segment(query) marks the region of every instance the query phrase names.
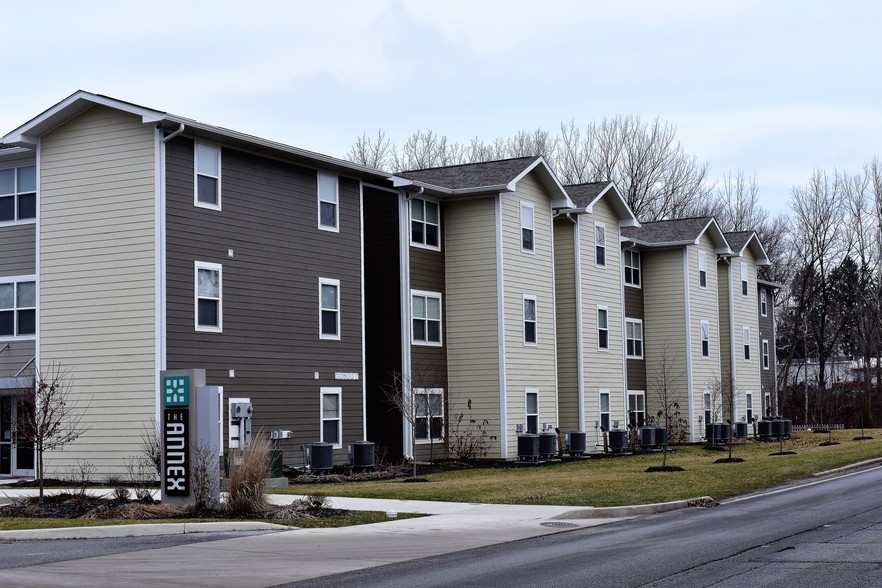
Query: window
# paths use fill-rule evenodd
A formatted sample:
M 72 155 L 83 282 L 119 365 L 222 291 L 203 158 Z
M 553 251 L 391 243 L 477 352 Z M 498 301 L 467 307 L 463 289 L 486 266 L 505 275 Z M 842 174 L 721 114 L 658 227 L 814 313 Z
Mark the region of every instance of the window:
M 712 404 L 711 395 L 709 391 L 705 391 L 703 395 L 704 420 L 706 425 L 712 423 Z
M 772 412 L 771 393 L 767 392 L 763 394 L 763 404 L 764 402 L 763 410 L 763 414 L 768 417 L 772 417 Z
M 532 203 L 522 202 L 520 207 L 521 217 L 521 229 L 522 251 L 530 252 L 534 252 L 534 207 Z
M 36 166 L 26 166 L 17 168 L 12 168 L 0 170 L 0 222 L 7 222 L 32 219 L 36 218 Z
M 338 178 L 336 175 L 318 172 L 318 211 L 319 223 L 318 228 L 323 230 L 338 231 L 339 215 L 338 205 L 339 201 L 339 187 Z
M 416 198 L 410 200 L 411 224 L 411 243 L 415 245 L 436 249 L 440 249 L 440 212 L 438 203 Z
M 524 339 L 524 345 L 538 345 L 537 332 L 536 296 L 524 295 L 523 301 Z
M 743 329 L 743 338 L 744 358 L 745 362 L 750 360 L 750 328 L 745 326 Z
M 441 345 L 441 295 L 437 293 L 412 291 L 412 305 L 413 327 L 412 340 L 413 344 L 436 345 Z
M 629 424 L 635 427 L 642 427 L 645 423 L 645 396 L 643 391 L 628 391 L 628 412 Z
M 623 253 L 624 267 L 624 280 L 625 284 L 637 287 L 641 286 L 640 252 L 632 250 L 625 250 Z
M 742 261 L 740 266 L 741 272 L 741 284 L 742 296 L 747 297 L 748 295 L 748 264 Z
M 764 339 L 762 342 L 762 364 L 764 370 L 768 370 L 770 366 L 770 354 L 769 341 Z
M 642 321 L 635 319 L 626 319 L 626 355 L 630 358 L 643 358 Z
M 339 280 L 323 278 L 319 278 L 320 312 L 320 339 L 340 340 L 340 284 Z
M 610 429 L 610 393 L 609 389 L 601 389 L 599 393 L 599 401 L 600 425 L 604 430 L 609 431 Z
M 594 235 L 595 233 L 596 267 L 606 267 L 606 248 L 605 225 L 602 223 L 595 222 L 595 228 Z
M 196 261 L 195 265 L 196 297 L 196 331 L 222 332 L 222 265 Z
M 709 321 L 701 321 L 700 327 L 701 347 L 701 352 L 703 357 L 708 358 L 709 356 Z
M 417 442 L 442 441 L 444 436 L 443 423 L 443 397 L 444 389 L 413 389 L 415 406 L 414 437 Z
M 608 350 L 609 348 L 608 313 L 607 306 L 597 306 L 597 313 L 598 337 L 598 350 Z
M 748 423 L 752 422 L 753 418 L 752 392 L 747 391 L 745 395 L 746 409 L 746 419 Z
M 699 287 L 703 288 L 707 288 L 707 259 L 706 252 L 701 250 L 698 252 L 699 272 Z
M 538 389 L 534 388 L 526 388 L 526 433 L 539 434 L 539 419 L 538 396 Z
M 761 316 L 765 317 L 768 316 L 767 293 L 766 289 L 760 289 L 760 308 Z
M 321 441 L 327 443 L 332 443 L 336 447 L 342 447 L 341 430 L 342 419 L 341 418 L 341 400 L 342 388 L 336 387 L 323 387 L 321 390 Z
M 0 284 L 0 337 L 33 336 L 36 332 L 36 281 L 17 281 Z
M 195 170 L 196 174 L 195 183 L 195 206 L 219 210 L 221 209 L 220 168 L 220 148 L 213 146 L 195 143 Z

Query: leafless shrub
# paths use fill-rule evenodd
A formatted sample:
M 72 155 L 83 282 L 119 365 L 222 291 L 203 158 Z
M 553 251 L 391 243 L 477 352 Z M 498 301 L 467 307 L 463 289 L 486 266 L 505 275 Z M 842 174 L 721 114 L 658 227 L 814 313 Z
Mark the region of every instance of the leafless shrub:
M 91 484 L 96 472 L 95 466 L 89 461 L 85 459 L 75 461 L 75 463 L 67 468 L 66 480 L 79 490 L 79 495 L 85 495 L 87 489 Z
M 136 499 L 142 502 L 153 502 L 152 486 L 155 480 L 153 464 L 148 459 L 143 456 L 135 456 L 124 460 L 126 470 L 130 480 L 134 488 Z
M 193 484 L 193 493 L 194 497 L 193 508 L 198 511 L 208 511 L 217 508 L 219 504 L 220 471 L 219 460 L 216 450 L 205 444 L 200 443 L 195 446 L 193 454 L 193 460 L 191 472 Z

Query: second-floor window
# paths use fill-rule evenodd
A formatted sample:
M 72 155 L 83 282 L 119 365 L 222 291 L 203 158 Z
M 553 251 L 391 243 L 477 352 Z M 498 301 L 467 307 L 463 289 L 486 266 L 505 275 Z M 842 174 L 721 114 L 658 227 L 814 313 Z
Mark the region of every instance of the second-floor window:
M 705 251 L 698 251 L 699 273 L 699 287 L 703 288 L 707 288 L 707 257 Z
M 340 281 L 335 279 L 319 278 L 320 300 L 320 338 L 325 339 L 340 340 Z
M 524 329 L 524 344 L 532 346 L 537 344 L 537 321 L 536 300 L 535 296 L 524 295 L 523 302 L 524 307 L 523 311 Z
M 36 283 L 32 281 L 19 281 L 15 282 L 0 283 L 0 337 L 33 336 L 36 332 Z
M 640 287 L 641 285 L 641 260 L 639 251 L 629 250 L 625 250 L 623 253 L 624 269 L 624 283 L 631 286 Z
M 339 231 L 339 184 L 337 175 L 320 172 L 318 174 L 318 215 L 319 221 L 318 228 L 324 230 L 335 231 Z
M 36 166 L 24 166 L 20 167 L 0 170 L 0 222 L 8 222 L 36 219 Z
M 643 344 L 642 321 L 634 319 L 626 319 L 626 357 L 639 359 L 643 357 Z
M 761 316 L 765 317 L 768 316 L 767 291 L 763 288 L 760 292 L 760 308 Z
M 768 370 L 770 367 L 770 350 L 769 341 L 764 339 L 762 342 L 762 361 L 763 369 Z
M 534 207 L 532 203 L 526 202 L 521 202 L 521 243 L 523 251 L 534 252 Z
M 598 343 L 598 350 L 603 350 L 605 351 L 609 349 L 608 311 L 607 307 L 603 306 L 598 306 L 597 311 Z
M 197 143 L 195 143 L 195 206 L 217 210 L 221 210 L 221 153 L 219 147 Z
M 411 242 L 412 244 L 434 249 L 440 249 L 440 211 L 438 203 L 417 198 L 410 200 L 411 232 Z
M 702 356 L 706 358 L 709 357 L 709 321 L 701 321 L 700 326 L 701 350 Z
M 412 295 L 412 318 L 413 325 L 412 340 L 414 344 L 431 345 L 441 345 L 441 295 L 437 293 L 414 291 Z
M 222 266 L 219 264 L 196 261 L 195 264 L 196 282 L 196 331 L 222 332 Z
M 606 246 L 605 225 L 602 223 L 595 222 L 594 232 L 595 240 L 595 264 L 599 267 L 606 267 Z

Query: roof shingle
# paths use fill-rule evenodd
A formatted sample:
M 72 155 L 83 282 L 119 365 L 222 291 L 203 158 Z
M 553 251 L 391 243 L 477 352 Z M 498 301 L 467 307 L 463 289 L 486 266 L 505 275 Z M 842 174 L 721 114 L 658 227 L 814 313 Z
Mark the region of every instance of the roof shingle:
M 454 190 L 458 189 L 477 188 L 504 185 L 509 183 L 522 173 L 528 166 L 537 160 L 539 156 L 532 156 L 502 160 L 433 168 L 400 172 L 394 175 L 422 183 Z

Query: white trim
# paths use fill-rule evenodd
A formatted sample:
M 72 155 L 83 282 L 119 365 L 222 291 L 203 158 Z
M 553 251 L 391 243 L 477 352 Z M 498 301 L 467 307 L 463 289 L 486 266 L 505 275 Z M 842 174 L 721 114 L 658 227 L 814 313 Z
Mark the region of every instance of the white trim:
M 596 307 L 595 317 L 596 333 L 596 348 L 598 352 L 610 352 L 610 339 L 609 316 L 609 310 L 607 305 L 602 305 L 598 304 Z M 602 309 L 605 313 L 606 325 L 603 329 L 600 328 L 599 314 Z M 600 333 L 602 329 L 606 331 L 606 347 L 601 347 L 600 342 Z
M 194 141 L 193 154 L 194 207 L 203 208 L 218 211 L 222 211 L 222 167 L 221 146 L 201 141 Z M 199 200 L 198 187 L 198 179 L 200 175 L 216 179 L 217 183 L 217 203 L 212 203 L 204 202 Z M 198 155 L 199 147 L 202 147 L 215 150 L 217 158 L 217 176 L 199 172 L 199 160 Z
M 622 278 L 623 286 L 638 289 L 642 289 L 643 274 L 642 269 L 642 258 L 641 251 L 636 249 L 626 249 L 622 251 Z M 638 260 L 638 265 L 636 268 L 625 261 L 625 255 L 626 253 L 632 256 L 636 255 Z M 628 282 L 625 278 L 625 268 L 631 268 L 632 282 Z M 639 281 L 636 285 L 633 282 L 634 268 L 638 271 Z
M 761 339 L 761 354 L 762 370 L 769 370 L 771 365 L 771 360 L 769 340 L 767 339 Z
M 40 323 L 41 319 L 41 312 L 40 308 L 41 300 L 41 281 L 40 277 L 41 269 L 41 261 L 40 257 L 41 251 L 41 223 L 42 191 L 41 171 L 42 167 L 42 139 L 38 139 L 36 149 L 37 183 L 37 205 L 36 226 L 35 232 L 36 240 L 35 252 L 36 256 L 35 266 L 36 294 L 37 311 L 36 316 L 35 359 L 35 365 L 41 367 L 41 350 L 40 337 L 41 327 Z M 157 422 L 159 422 L 157 409 Z M 157 392 L 158 395 L 158 386 L 156 386 Z
M 609 248 L 607 242 L 606 224 L 604 222 L 594 221 L 594 232 L 593 236 L 594 242 L 594 263 L 595 267 L 605 269 L 608 265 L 607 257 Z M 604 263 L 600 265 L 597 261 L 598 235 L 598 229 L 602 229 L 603 235 L 603 251 Z
M 359 181 L 359 239 L 360 265 L 361 327 L 361 337 L 362 375 L 361 379 L 362 383 L 362 439 L 367 439 L 367 402 L 366 398 L 367 394 L 366 371 L 366 330 L 364 326 L 366 317 L 365 300 L 365 277 L 364 216 L 364 211 L 363 207 L 364 197 L 364 183 Z
M 766 288 L 760 288 L 760 314 L 763 318 L 768 316 L 768 297 Z
M 421 297 L 426 299 L 426 310 L 428 310 L 428 298 L 437 299 L 439 306 L 439 315 L 438 324 L 439 326 L 438 341 L 418 340 L 414 338 L 413 330 L 411 327 L 411 345 L 424 346 L 439 347 L 443 346 L 443 300 L 442 293 L 439 292 L 411 289 L 410 294 L 409 302 L 411 306 L 411 323 L 416 318 L 413 312 L 413 301 L 414 297 Z M 421 320 L 425 320 L 428 328 L 428 321 L 435 319 L 430 319 L 427 317 L 420 317 Z M 426 335 L 428 335 L 428 329 L 426 329 Z
M 607 431 L 611 430 L 613 421 L 612 416 L 612 407 L 611 388 L 599 388 L 597 397 L 598 403 L 598 417 L 599 426 L 603 426 L 603 420 L 602 418 L 603 414 L 608 415 Z M 607 395 L 607 409 L 605 413 L 603 410 L 602 395 Z
M 702 359 L 710 359 L 710 324 L 708 320 L 700 320 L 700 332 L 701 352 Z M 703 344 L 705 340 L 707 340 L 708 344 L 708 352 L 706 356 L 704 353 L 704 348 Z M 707 338 L 705 339 L 705 330 L 707 334 Z
M 555 257 L 554 234 L 554 220 L 552 211 L 550 222 L 550 230 L 549 241 L 551 252 L 550 256 L 552 276 L 552 286 L 551 305 L 552 311 L 551 324 L 553 348 L 554 372 L 554 388 L 553 392 L 554 396 L 555 418 L 554 422 L 560 425 L 559 394 L 559 373 L 558 358 L 557 335 L 556 297 L 554 293 L 556 292 L 556 274 L 554 261 Z M 538 325 L 537 327 L 537 343 L 538 341 Z
M 160 374 L 163 369 L 166 360 L 165 351 L 165 257 L 164 253 L 165 245 L 164 239 L 165 231 L 164 209 L 165 187 L 165 145 L 162 141 L 164 134 L 158 127 L 154 132 L 154 285 L 154 387 L 154 423 L 160 423 L 160 403 L 159 398 L 161 381 Z
M 643 407 L 642 412 L 644 416 L 643 419 L 645 425 L 646 421 L 647 415 L 646 394 L 646 391 L 644 390 L 626 389 L 626 395 L 625 410 L 626 422 L 630 421 L 629 420 L 630 397 L 632 396 L 638 397 L 638 396 L 643 398 Z M 639 427 L 639 419 L 637 419 L 635 414 L 635 425 Z
M 500 446 L 500 458 L 507 459 L 508 455 L 508 436 L 507 399 L 505 329 L 504 294 L 504 267 L 502 213 L 502 194 L 497 194 L 495 198 L 496 259 L 497 265 L 497 315 L 498 327 L 497 331 L 498 341 L 499 364 L 500 406 L 499 404 L 500 422 L 499 440 Z
M 522 294 L 522 313 L 523 335 L 523 343 L 525 347 L 539 347 L 539 333 L 538 329 L 539 325 L 538 314 L 538 303 L 536 295 L 528 294 Z M 534 318 L 532 321 L 534 325 L 534 342 L 527 342 L 527 330 L 526 303 L 529 299 L 533 302 Z
M 445 401 L 445 388 L 411 388 L 411 402 L 415 402 L 415 397 L 418 395 L 430 396 L 428 395 L 440 395 L 441 399 L 441 412 L 440 417 L 442 420 L 442 436 L 437 438 L 431 437 L 431 421 L 432 415 L 428 413 L 427 420 L 427 433 L 428 437 L 425 439 L 419 439 L 415 437 L 414 441 L 416 445 L 428 445 L 432 443 L 444 442 L 444 430 L 446 422 Z M 416 408 L 414 407 L 413 412 L 415 419 L 420 418 L 416 413 Z M 416 428 L 414 423 L 413 428 Z
M 582 295 L 581 239 L 580 222 L 575 222 L 574 227 L 574 246 L 575 250 L 574 257 L 576 288 L 576 307 L 577 319 L 576 323 L 577 335 L 577 363 L 578 367 L 577 382 L 579 432 L 585 432 L 586 409 L 585 404 L 585 387 L 584 326 L 583 321 L 585 321 Z
M 684 328 L 686 336 L 686 351 L 687 400 L 689 407 L 687 414 L 689 428 L 692 433 L 693 440 L 695 440 L 695 432 L 694 423 L 695 419 L 694 410 L 693 372 L 692 361 L 693 349 L 691 345 L 691 308 L 690 285 L 689 262 L 689 246 L 683 248 L 684 312 Z
M 524 253 L 535 255 L 536 246 L 535 213 L 535 208 L 534 203 L 523 200 L 519 202 L 520 230 L 519 240 L 520 242 L 520 250 Z M 532 248 L 526 249 L 524 246 L 523 231 L 526 229 L 532 231 Z M 530 210 L 530 225 L 529 227 L 525 225 L 525 217 L 524 213 L 525 209 Z
M 745 356 L 743 361 L 747 363 L 752 361 L 752 352 L 751 348 L 752 346 L 751 335 L 749 326 L 743 326 L 742 329 L 743 340 L 742 341 L 742 352 L 746 351 L 747 353 L 743 355 Z
M 202 332 L 221 333 L 223 329 L 223 268 L 221 264 L 198 261 L 194 261 L 194 319 L 195 331 Z M 218 272 L 218 326 L 203 326 L 199 324 L 199 313 L 198 304 L 200 296 L 198 290 L 199 285 L 198 276 L 199 269 L 214 271 Z
M 529 432 L 529 417 L 533 414 L 536 418 L 536 432 L 537 434 L 541 432 L 541 418 L 540 399 L 539 395 L 540 391 L 538 387 L 525 387 L 524 392 L 524 411 L 525 419 L 524 423 L 525 427 L 525 432 Z M 532 413 L 528 412 L 528 403 L 527 399 L 530 394 L 535 394 L 536 398 L 536 412 Z
M 340 209 L 340 200 L 339 175 L 321 171 L 317 171 L 316 178 L 317 212 L 317 228 L 323 231 L 339 233 L 340 229 L 339 215 Z M 334 204 L 335 217 L 333 226 L 322 224 L 321 204 L 324 202 Z M 334 201 L 322 198 L 322 194 L 321 185 L 323 176 L 327 178 L 334 178 L 335 188 Z
M 324 340 L 340 340 L 342 323 L 341 317 L 342 311 L 341 306 L 342 296 L 340 280 L 336 279 L 319 277 L 318 284 L 318 298 L 319 304 L 318 329 L 319 339 Z M 324 309 L 322 301 L 322 286 L 334 286 L 336 290 L 336 309 Z M 323 325 L 322 314 L 325 310 L 332 311 L 336 311 L 336 334 L 325 334 L 323 331 Z
M 643 324 L 643 320 L 641 319 L 631 318 L 625 317 L 624 321 L 625 325 L 624 333 L 625 337 L 625 355 L 626 359 L 644 359 L 644 347 Z M 639 325 L 640 329 L 640 355 L 632 355 L 628 354 L 628 343 L 629 339 L 627 329 L 629 323 Z
M 736 360 L 737 356 L 736 348 L 734 298 L 733 282 L 734 278 L 733 264 L 731 260 L 726 266 L 728 286 L 729 304 L 728 308 L 729 312 L 730 333 L 730 370 L 731 386 L 733 390 L 736 389 L 737 377 L 737 364 Z M 722 335 L 722 323 L 720 329 Z
M 407 214 L 406 228 L 407 241 L 410 246 L 433 251 L 441 251 L 442 235 L 442 222 L 441 203 L 436 199 L 427 197 L 422 195 L 413 197 L 407 200 L 407 206 L 406 210 Z M 425 216 L 425 203 L 431 203 L 437 206 L 438 221 L 437 225 L 438 229 L 438 246 L 413 241 L 412 236 L 412 224 L 413 220 L 412 215 L 412 203 L 417 200 L 423 202 L 424 218 Z M 428 223 L 425 218 L 421 221 L 416 221 L 423 223 L 424 228 L 423 232 L 424 242 L 426 235 L 425 227 L 430 224 L 434 226 L 434 223 Z
M 324 423 L 326 419 L 324 418 L 323 401 L 325 395 L 336 395 L 338 400 L 337 407 L 337 434 L 338 442 L 333 444 L 333 449 L 341 449 L 343 445 L 343 441 L 342 437 L 343 431 L 343 410 L 342 387 L 320 387 L 319 417 L 320 437 L 321 442 L 326 442 L 324 439 Z
M 410 381 L 412 369 L 412 352 L 411 348 L 412 312 L 411 301 L 409 296 L 410 288 L 410 266 L 409 251 L 410 243 L 409 200 L 402 189 L 399 193 L 399 247 L 400 273 L 399 302 L 401 321 L 401 367 L 402 381 Z M 404 415 L 402 413 L 402 440 L 405 457 L 414 458 L 410 453 L 412 432 Z

